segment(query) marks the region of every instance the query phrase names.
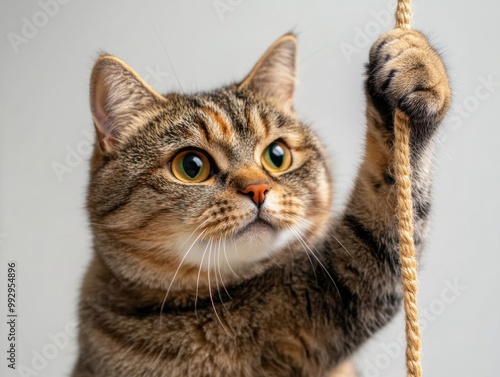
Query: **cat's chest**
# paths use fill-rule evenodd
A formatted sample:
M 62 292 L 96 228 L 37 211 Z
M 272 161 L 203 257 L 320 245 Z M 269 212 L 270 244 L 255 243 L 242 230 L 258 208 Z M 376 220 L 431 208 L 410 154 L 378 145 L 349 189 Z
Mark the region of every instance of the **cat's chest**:
M 141 376 L 175 377 L 180 376 L 273 376 L 318 376 L 323 367 L 319 361 L 323 359 L 322 351 L 317 349 L 315 341 L 306 335 L 307 331 L 290 326 L 291 321 L 286 319 L 292 304 L 281 303 L 280 315 L 275 311 L 262 311 L 255 305 L 248 305 L 245 310 L 239 309 L 239 316 L 231 315 L 231 303 L 227 302 L 215 307 L 200 300 L 195 311 L 171 310 L 167 309 L 160 316 L 156 309 L 150 313 L 143 310 L 128 317 L 102 313 L 102 318 L 97 320 L 101 327 L 92 337 L 99 337 L 98 345 L 100 358 L 105 370 L 110 370 L 109 377 L 123 375 L 126 370 L 128 375 Z M 262 295 L 263 301 L 268 297 Z

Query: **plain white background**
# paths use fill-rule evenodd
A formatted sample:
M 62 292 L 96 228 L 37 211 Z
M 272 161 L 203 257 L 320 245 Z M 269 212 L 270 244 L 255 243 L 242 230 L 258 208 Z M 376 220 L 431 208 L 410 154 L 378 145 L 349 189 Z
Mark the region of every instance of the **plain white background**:
M 363 68 L 370 45 L 382 31 L 391 29 L 394 4 L 386 0 L 286 1 L 243 0 L 165 1 L 66 1 L 65 5 L 50 0 L 32 1 L 2 1 L 0 7 L 1 80 L 0 189 L 0 291 L 2 323 L 0 327 L 1 376 L 28 375 L 54 377 L 68 375 L 76 355 L 76 338 L 71 328 L 75 323 L 78 288 L 90 254 L 90 238 L 84 206 L 90 141 L 94 136 L 88 104 L 88 81 L 94 58 L 103 50 L 122 58 L 160 92 L 206 90 L 243 78 L 264 50 L 279 36 L 293 29 L 299 36 L 299 82 L 296 101 L 297 112 L 323 137 L 333 160 L 336 180 L 336 208 L 340 208 L 350 187 L 362 152 L 364 125 Z M 500 159 L 498 151 L 500 144 L 500 64 L 498 3 L 484 0 L 459 2 L 420 0 L 415 3 L 415 28 L 425 31 L 442 53 L 449 69 L 454 94 L 453 107 L 441 130 L 435 165 L 435 200 L 431 234 L 420 276 L 420 302 L 423 313 L 423 364 L 427 376 L 497 376 L 500 329 L 500 244 L 498 233 L 500 226 Z M 401 315 L 368 343 L 358 355 L 358 366 L 364 377 L 405 375 L 402 341 L 403 324 Z M 33 373 L 7 370 L 6 283 L 7 262 L 13 259 L 18 265 L 18 366 Z

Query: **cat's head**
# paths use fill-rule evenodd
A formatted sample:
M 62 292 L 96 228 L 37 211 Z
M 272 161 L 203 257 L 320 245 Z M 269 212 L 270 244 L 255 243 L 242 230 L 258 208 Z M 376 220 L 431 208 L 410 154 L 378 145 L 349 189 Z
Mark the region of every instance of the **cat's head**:
M 190 276 L 204 268 L 222 271 L 245 271 L 289 251 L 289 245 L 304 243 L 304 250 L 322 233 L 329 216 L 332 197 L 331 183 L 325 151 L 312 131 L 297 120 L 293 107 L 296 76 L 297 41 L 293 35 L 285 35 L 273 44 L 241 83 L 204 93 L 159 95 L 129 67 L 117 58 L 107 55 L 101 56 L 95 64 L 91 79 L 91 107 L 97 135 L 97 142 L 91 164 L 91 175 L 88 198 L 88 206 L 97 249 L 115 269 L 129 275 L 148 275 L 147 280 L 154 285 L 154 275 L 167 283 L 175 273 Z

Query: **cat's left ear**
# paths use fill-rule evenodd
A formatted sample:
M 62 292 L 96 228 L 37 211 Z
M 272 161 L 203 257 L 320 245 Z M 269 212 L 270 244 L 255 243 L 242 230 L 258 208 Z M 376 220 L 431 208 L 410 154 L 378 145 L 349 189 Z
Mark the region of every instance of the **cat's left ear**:
M 102 55 L 97 60 L 92 71 L 90 87 L 90 104 L 100 149 L 105 153 L 114 153 L 120 146 L 136 129 L 144 124 L 142 117 L 143 111 L 165 101 L 165 99 L 140 78 L 137 73 L 125 63 L 116 57 L 108 55 Z
M 260 95 L 274 100 L 286 110 L 293 110 L 293 105 L 296 79 L 297 41 L 296 37 L 292 34 L 286 34 L 273 43 L 257 63 L 249 74 L 238 87 L 245 88 L 255 92 Z

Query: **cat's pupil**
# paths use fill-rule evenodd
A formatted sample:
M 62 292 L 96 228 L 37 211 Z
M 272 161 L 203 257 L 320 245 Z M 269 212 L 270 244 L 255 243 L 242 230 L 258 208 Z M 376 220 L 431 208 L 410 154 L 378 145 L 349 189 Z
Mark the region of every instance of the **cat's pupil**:
M 278 168 L 282 166 L 284 159 L 285 152 L 282 147 L 278 144 L 272 144 L 269 148 L 269 158 L 274 165 L 274 166 Z
M 197 155 L 193 153 L 189 153 L 183 158 L 182 167 L 185 173 L 188 177 L 193 179 L 197 177 L 201 170 L 203 166 L 203 162 L 201 158 Z

